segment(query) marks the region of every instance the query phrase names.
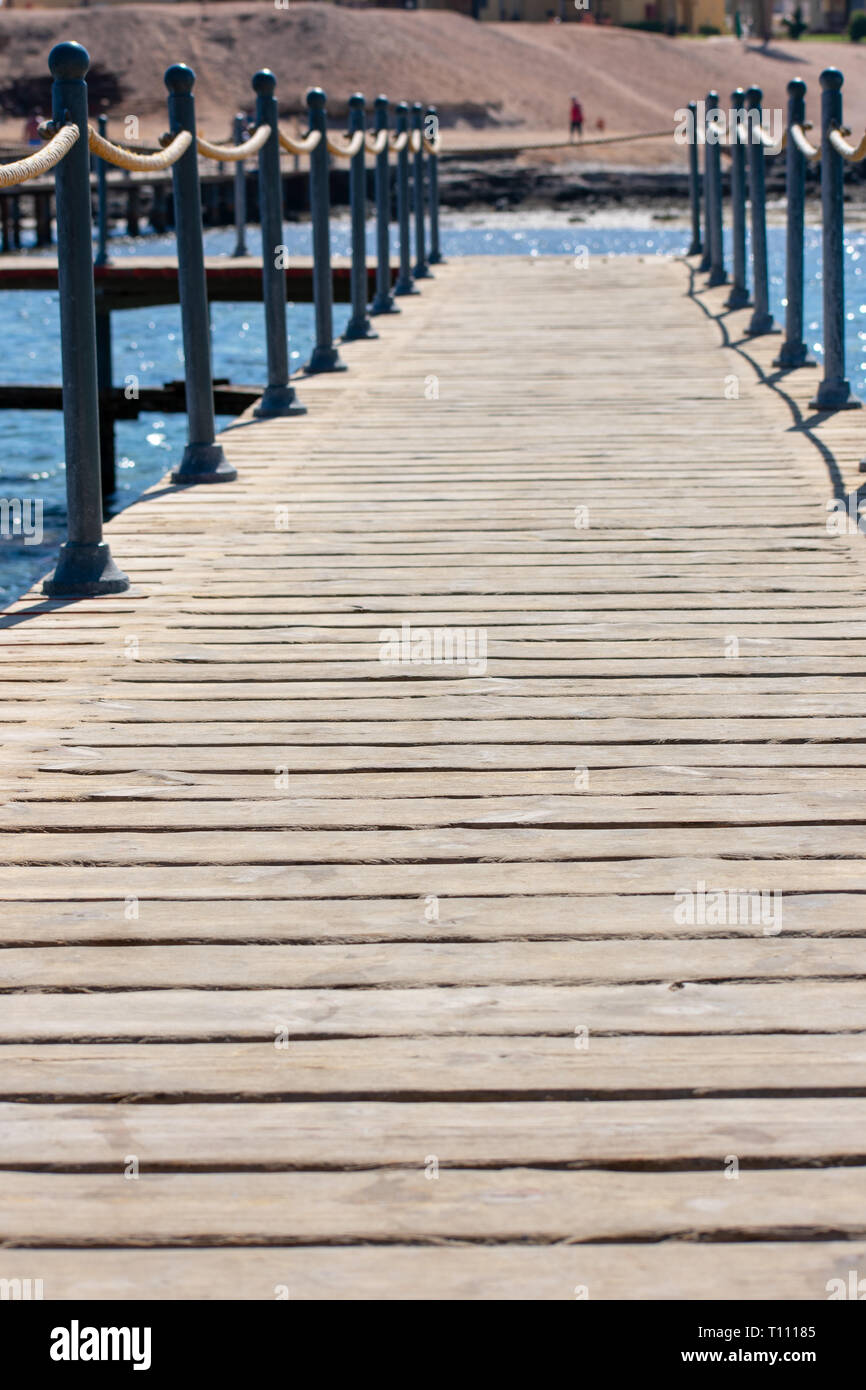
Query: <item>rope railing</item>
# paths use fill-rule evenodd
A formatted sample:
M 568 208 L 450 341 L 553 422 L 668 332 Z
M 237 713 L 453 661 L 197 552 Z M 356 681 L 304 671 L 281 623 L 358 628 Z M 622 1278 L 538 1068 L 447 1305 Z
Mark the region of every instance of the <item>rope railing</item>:
M 834 150 L 848 162 L 853 163 L 860 163 L 866 156 L 866 132 L 856 147 L 849 144 L 844 137 L 851 134 L 850 129 L 843 127 L 828 131 L 828 138 Z
M 184 131 L 170 139 L 162 150 L 152 154 L 142 154 L 113 143 L 88 126 L 88 144 L 91 152 L 111 165 L 128 171 L 149 172 L 168 169 L 173 166 L 190 147 L 193 141 L 192 134 Z
M 844 241 L 844 166 L 866 160 L 866 133 L 856 146 L 849 143 L 850 130 L 843 123 L 842 98 L 843 74 L 833 67 L 821 72 L 821 141 L 814 145 L 807 135 L 813 124 L 806 119 L 806 83 L 798 78 L 788 82 L 788 107 L 781 139 L 773 140 L 761 126 L 761 89 L 737 90 L 730 97 L 739 132 L 741 111 L 745 118 L 745 131 L 732 144 L 731 196 L 733 231 L 733 284 L 727 306 L 738 309 L 749 303 L 745 258 L 746 183 L 751 217 L 752 317 L 745 331 L 752 337 L 778 332 L 770 311 L 764 167 L 766 157 L 785 151 L 786 220 L 785 335 L 774 365 L 786 369 L 813 366 L 804 336 L 804 280 L 805 186 L 807 169 L 820 171 L 822 220 L 823 376 L 810 407 L 819 411 L 859 408 L 845 374 Z M 727 277 L 723 255 L 722 184 L 717 161 L 707 151 L 702 189 L 697 158 L 697 102 L 689 103 L 693 136 L 689 157 L 689 177 L 693 235 L 689 255 L 703 255 L 700 268 L 710 271 L 709 285 L 723 284 Z M 718 94 L 712 91 L 705 101 L 706 130 L 718 111 Z M 704 213 L 703 237 L 700 219 L 702 193 Z M 748 180 L 744 177 L 743 157 L 748 161 Z
M 271 126 L 261 126 L 241 143 L 227 146 L 211 143 L 198 134 L 196 138 L 197 153 L 207 158 L 221 162 L 234 162 L 241 161 L 253 155 L 257 155 L 271 135 Z
M 306 373 L 345 370 L 333 337 L 333 292 L 330 241 L 330 158 L 348 159 L 351 209 L 351 314 L 343 341 L 377 337 L 367 316 L 395 312 L 394 295 L 418 293 L 416 282 L 430 275 L 429 265 L 441 262 L 438 215 L 438 121 L 435 108 L 413 104 L 411 154 L 408 104 L 397 103 L 394 141 L 387 97 L 375 99 L 375 133 L 367 134 L 365 98 L 358 92 L 350 97 L 347 139 L 329 135 L 325 93 L 319 87 L 308 91 L 309 130 L 296 140 L 279 128 L 275 76 L 266 69 L 255 74 L 256 112 L 251 135 L 241 114 L 234 118 L 234 144 L 214 144 L 197 133 L 193 72 L 186 64 L 173 64 L 165 74 L 169 130 L 154 153 L 131 149 L 107 139 L 107 117 L 100 115 L 98 131 L 89 124 L 86 76 L 91 59 L 81 44 L 60 43 L 51 50 L 52 119 L 40 128 L 45 148 L 0 168 L 0 186 L 10 186 L 54 170 L 64 418 L 68 532 L 53 573 L 44 581 L 43 592 L 51 597 L 96 596 L 125 592 L 130 586 L 103 537 L 100 408 L 112 400 L 110 337 L 98 351 L 94 265 L 108 265 L 106 165 L 144 174 L 171 170 L 188 441 L 170 480 L 180 485 L 231 483 L 237 476 L 216 437 L 199 157 L 235 165 L 236 217 L 245 218 L 245 159 L 257 156 L 267 381 L 254 415 L 290 417 L 305 412 L 290 378 L 281 150 L 309 156 L 316 340 Z M 376 202 L 376 292 L 369 309 L 366 252 L 366 153 L 375 156 Z M 392 174 L 396 180 L 400 270 L 393 288 L 389 245 Z M 90 156 L 97 158 L 98 242 L 94 263 Z M 414 207 L 416 262 L 411 265 L 410 234 Z M 236 254 L 247 252 L 240 226 Z
M 365 132 L 361 130 L 353 133 L 347 144 L 343 145 L 334 137 L 329 134 L 327 138 L 327 149 L 330 154 L 339 158 L 351 159 L 361 150 L 365 143 Z
M 293 138 L 280 129 L 278 133 L 279 144 L 282 149 L 294 155 L 310 154 L 316 149 L 322 138 L 322 132 L 318 130 L 310 131 L 302 138 Z
M 387 149 L 389 138 L 389 133 L 387 129 L 382 129 L 374 136 L 366 135 L 366 146 L 367 152 L 377 156 Z
M 44 148 L 26 157 L 0 166 L 0 186 L 7 187 L 39 177 L 56 167 L 65 157 L 79 138 L 80 134 L 78 126 L 74 124 L 65 124 L 57 130 L 46 131 L 50 138 Z
M 812 123 L 801 124 L 795 123 L 790 126 L 790 135 L 798 150 L 804 158 L 811 162 L 821 161 L 821 149 L 811 144 L 806 135 L 805 131 L 812 128 Z

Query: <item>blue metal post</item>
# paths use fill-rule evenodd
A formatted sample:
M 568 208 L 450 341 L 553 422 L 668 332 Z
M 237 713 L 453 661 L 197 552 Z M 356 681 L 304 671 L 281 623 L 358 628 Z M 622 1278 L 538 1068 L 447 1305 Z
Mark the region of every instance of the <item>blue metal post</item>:
M 96 265 L 108 265 L 107 243 L 108 231 L 107 188 L 107 168 L 104 160 L 96 157 L 97 197 L 97 229 L 98 235 L 97 252 L 95 260 Z M 104 113 L 98 116 L 98 129 L 101 136 L 105 137 L 107 132 L 107 117 Z
M 785 338 L 774 365 L 790 368 L 816 365 L 809 357 L 808 349 L 803 337 L 804 320 L 804 217 L 806 159 L 789 133 L 793 124 L 803 126 L 806 118 L 806 83 L 800 79 L 792 79 L 787 86 L 788 95 L 786 161 L 786 191 L 787 213 L 786 242 L 786 297 Z
M 708 201 L 710 221 L 710 265 L 708 286 L 713 287 L 724 284 L 727 279 L 723 257 L 723 198 L 721 169 L 720 130 L 717 122 L 720 114 L 718 94 L 714 92 L 708 95 L 707 130 L 708 152 L 707 156 L 708 178 Z M 714 102 L 710 108 L 710 99 Z
M 286 248 L 283 240 L 282 195 L 278 133 L 278 109 L 275 94 L 276 79 L 270 70 L 261 70 L 251 79 L 256 96 L 256 127 L 268 125 L 272 133 L 258 154 L 259 211 L 262 243 L 262 288 L 264 305 L 267 361 L 267 386 L 254 414 L 260 418 L 304 414 L 307 409 L 298 401 L 294 387 L 290 383 L 290 364 L 286 317 L 286 285 L 285 264 Z
M 746 190 L 745 151 L 743 140 L 748 133 L 743 108 L 745 94 L 743 89 L 739 87 L 731 93 L 731 107 L 734 125 L 730 133 L 733 277 L 731 290 L 726 305 L 731 309 L 739 309 L 750 304 L 746 280 Z
M 95 596 L 125 592 L 129 587 L 128 577 L 118 568 L 103 537 L 99 437 L 99 417 L 93 267 L 91 193 L 88 142 L 88 103 L 86 77 L 90 61 L 87 51 L 77 43 L 56 44 L 47 60 L 52 76 L 52 118 L 58 128 L 69 121 L 79 125 L 79 138 L 55 170 L 55 186 L 58 232 L 58 267 L 67 505 L 67 540 L 61 547 L 55 571 L 42 583 L 47 596 Z
M 313 277 L 315 310 L 316 344 L 305 370 L 310 374 L 329 371 L 345 370 L 346 366 L 333 343 L 332 285 L 329 222 L 330 217 L 329 162 L 327 135 L 326 94 L 320 87 L 309 89 L 306 99 L 309 111 L 309 130 L 321 132 L 320 142 L 310 154 L 310 195 L 313 245 Z
M 352 313 L 344 334 L 345 341 L 378 337 L 367 316 L 366 215 L 366 170 L 365 147 L 363 141 L 360 149 L 350 160 L 351 239 L 352 243 L 351 284 Z M 349 99 L 349 132 L 350 138 L 359 132 L 365 135 L 366 129 L 365 97 L 356 92 Z
M 248 254 L 246 243 L 246 172 L 244 161 L 235 162 L 234 175 L 234 216 L 236 232 L 236 242 L 233 257 L 242 257 Z M 239 113 L 234 116 L 233 129 L 234 144 L 241 145 L 245 139 L 246 121 L 243 113 Z
M 185 370 L 188 441 L 180 465 L 172 473 L 171 478 L 174 483 L 219 483 L 233 481 L 238 473 L 228 462 L 220 445 L 215 442 L 215 429 L 209 315 L 202 233 L 202 209 L 195 134 L 196 126 L 193 90 L 196 74 L 186 64 L 174 64 L 167 69 L 164 80 L 168 91 L 169 130 L 172 137 L 185 129 L 194 135 L 190 146 L 172 166 L 174 211 L 178 265 L 178 278 Z
M 701 184 L 698 153 L 697 103 L 693 101 L 688 103 L 688 110 L 691 115 L 688 146 L 689 178 L 689 191 L 692 231 L 691 243 L 687 254 L 690 256 L 702 254 L 701 229 Z
M 752 337 L 777 332 L 769 308 L 769 298 L 765 195 L 765 166 L 764 145 L 760 136 L 762 92 L 756 85 L 747 90 L 745 103 L 748 114 L 744 127 L 747 150 L 751 219 L 754 310 L 746 332 Z
M 433 278 L 427 261 L 425 225 L 425 191 L 423 135 L 423 126 L 424 110 L 422 103 L 416 101 L 412 107 L 412 129 L 418 140 L 418 146 L 413 155 L 413 183 L 416 248 L 415 279 Z
M 709 271 L 711 264 L 711 246 L 710 163 L 710 146 L 706 137 L 709 109 L 715 104 L 717 97 L 716 92 L 710 92 L 702 104 L 704 110 L 699 114 L 700 141 L 704 144 L 703 195 L 703 252 L 699 270 Z
M 439 227 L 439 156 L 435 149 L 429 152 L 428 159 L 429 184 L 430 228 L 430 252 L 428 263 L 432 265 L 445 263 L 441 253 Z M 437 139 L 439 126 L 438 112 L 436 106 L 428 106 L 425 114 L 424 125 L 424 132 L 428 139 L 433 140 Z
M 377 262 L 376 281 L 376 294 L 370 309 L 371 314 L 399 313 L 400 309 L 395 304 L 391 288 L 389 224 L 390 220 L 390 179 L 389 150 L 387 142 L 384 149 L 376 156 L 375 183 L 377 216 L 376 225 Z M 379 95 L 375 101 L 375 134 L 389 130 L 389 105 L 387 96 Z
M 860 403 L 851 393 L 849 382 L 845 378 L 844 317 L 844 256 L 843 159 L 830 142 L 830 132 L 842 125 L 842 96 L 843 74 L 834 67 L 821 72 L 822 100 L 821 190 L 822 202 L 824 374 L 815 398 L 810 404 L 813 409 L 828 410 L 859 408 Z
M 410 244 L 409 150 L 408 143 L 399 151 L 397 158 L 397 215 L 399 234 L 399 273 L 394 289 L 394 294 L 400 296 L 418 293 L 412 278 Z M 398 136 L 409 131 L 408 102 L 399 102 L 396 106 L 396 128 Z

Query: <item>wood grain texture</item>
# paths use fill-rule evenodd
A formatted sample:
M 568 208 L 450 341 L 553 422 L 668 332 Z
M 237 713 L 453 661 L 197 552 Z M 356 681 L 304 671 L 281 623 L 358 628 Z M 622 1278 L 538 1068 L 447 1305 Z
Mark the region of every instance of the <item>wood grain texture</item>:
M 368 344 L 345 345 L 350 372 L 303 381 L 304 418 L 239 422 L 222 437 L 240 477 L 230 488 L 155 489 L 108 524 L 112 549 L 134 582 L 129 595 L 69 604 L 24 594 L 0 618 L 0 1278 L 43 1277 L 46 1298 L 182 1298 L 424 1299 L 724 1298 L 826 1299 L 826 1282 L 862 1264 L 866 1162 L 866 571 L 861 535 L 828 522 L 835 479 L 854 489 L 862 423 L 844 413 L 797 428 L 815 373 L 762 384 L 776 341 L 739 341 L 746 315 L 722 314 L 723 292 L 694 291 L 689 267 L 663 259 L 455 259 Z

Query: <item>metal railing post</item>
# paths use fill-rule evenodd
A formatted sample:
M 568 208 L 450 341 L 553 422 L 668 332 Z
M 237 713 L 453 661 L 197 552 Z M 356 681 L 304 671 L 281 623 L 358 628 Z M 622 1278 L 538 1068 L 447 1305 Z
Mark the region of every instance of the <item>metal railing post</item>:
M 806 159 L 790 135 L 791 126 L 795 124 L 803 127 L 806 117 L 806 83 L 801 79 L 792 79 L 787 85 L 788 95 L 786 161 L 786 193 L 787 213 L 786 236 L 786 297 L 785 338 L 774 365 L 790 368 L 816 365 L 809 357 L 807 346 L 803 339 L 804 315 L 804 219 Z
M 130 580 L 117 566 L 103 537 L 99 437 L 99 419 L 92 239 L 92 216 L 88 135 L 88 103 L 86 77 L 90 61 L 87 51 L 79 44 L 67 42 L 54 46 L 47 60 L 52 77 L 52 118 L 58 128 L 69 121 L 78 125 L 80 136 L 56 168 L 55 180 L 58 233 L 58 270 L 67 505 L 67 541 L 62 545 L 54 572 L 42 583 L 47 596 L 95 596 L 125 592 Z
M 428 263 L 432 265 L 445 263 L 441 253 L 439 227 L 439 157 L 437 151 L 434 149 L 429 152 L 428 158 L 430 224 L 430 251 Z M 424 120 L 424 132 L 430 140 L 435 140 L 438 136 L 439 123 L 437 107 L 428 105 Z
M 275 94 L 276 79 L 270 70 L 261 70 L 253 76 L 252 85 L 256 95 L 256 127 L 268 125 L 272 133 L 258 153 L 259 212 L 262 248 L 262 288 L 264 307 L 267 363 L 267 384 L 260 403 L 254 409 L 254 416 L 265 418 L 306 413 L 306 407 L 299 402 L 294 388 L 290 383 L 290 363 L 286 316 L 285 244 L 283 240 L 282 197 L 278 132 L 278 109 Z
M 707 137 L 707 130 L 709 110 L 716 97 L 715 92 L 710 92 L 703 103 L 703 110 L 700 121 L 700 134 L 704 149 L 703 176 L 703 251 L 699 271 L 709 271 L 711 264 L 711 247 L 710 166 L 710 146 Z
M 377 261 L 376 278 L 376 294 L 370 309 L 371 314 L 400 313 L 399 307 L 395 305 L 391 286 L 389 225 L 390 221 L 390 178 L 389 149 L 386 141 L 385 148 L 376 156 L 375 177 L 376 207 L 377 211 L 376 228 Z M 374 102 L 375 118 L 375 134 L 389 129 L 389 105 L 387 96 L 379 95 Z
M 745 151 L 743 143 L 743 105 L 745 94 L 743 89 L 739 87 L 731 93 L 731 106 L 734 122 L 733 129 L 730 133 L 731 168 L 732 242 L 733 273 L 731 290 L 726 305 L 731 309 L 738 309 L 749 305 L 749 297 L 746 279 L 746 188 Z
M 232 254 L 235 258 L 248 255 L 246 243 L 246 220 L 247 216 L 246 199 L 246 170 L 243 160 L 235 162 L 234 171 L 234 218 L 236 233 L 236 243 Z M 245 136 L 246 120 L 243 113 L 239 113 L 234 116 L 233 127 L 233 138 L 236 145 L 242 144 Z M 279 155 L 277 163 L 279 169 Z
M 748 175 L 751 221 L 754 311 L 746 331 L 749 336 L 758 336 L 778 331 L 769 309 L 769 286 L 767 248 L 765 194 L 765 147 L 760 135 L 762 92 L 756 85 L 747 89 L 745 102 L 748 115 L 745 125 L 747 146 Z
M 399 272 L 393 293 L 398 296 L 419 293 L 413 282 L 411 266 L 410 235 L 409 158 L 408 140 L 397 156 L 397 216 L 399 232 Z M 396 128 L 398 136 L 408 132 L 409 127 L 408 115 L 409 111 L 408 102 L 398 102 L 395 108 L 396 116 Z
M 197 150 L 194 95 L 195 72 L 185 64 L 174 64 L 167 69 L 164 80 L 168 91 L 169 132 L 173 136 L 184 130 L 191 131 L 193 139 L 189 147 L 172 166 L 173 194 L 185 376 L 188 441 L 180 465 L 171 474 L 171 482 L 184 484 L 229 482 L 236 478 L 237 470 L 228 463 L 221 445 L 215 443 L 215 431 L 209 314 L 202 232 L 202 212 Z
M 845 379 L 844 308 L 844 224 L 843 191 L 844 157 L 835 150 L 829 138 L 831 131 L 842 126 L 842 96 L 843 74 L 836 68 L 827 68 L 821 74 L 822 99 L 821 180 L 823 272 L 823 332 L 824 364 L 823 377 L 810 408 L 821 410 L 858 408 L 861 404 L 851 393 L 849 382 Z
M 330 229 L 329 156 L 327 142 L 326 94 L 320 87 L 309 89 L 306 99 L 309 111 L 309 131 L 320 131 L 320 141 L 310 153 L 310 195 L 313 249 L 313 271 L 316 341 L 312 355 L 305 369 L 308 374 L 347 369 L 333 343 L 332 281 L 330 250 Z
M 350 161 L 350 194 L 352 254 L 351 263 L 351 294 L 352 314 L 343 335 L 345 342 L 378 337 L 367 316 L 366 215 L 366 156 L 364 142 Z M 365 99 L 362 94 L 356 93 L 349 97 L 349 123 L 348 128 L 350 139 L 359 132 L 366 136 L 366 118 Z
M 710 262 L 708 286 L 713 287 L 726 283 L 727 277 L 724 266 L 723 247 L 723 197 L 721 167 L 720 132 L 718 123 L 719 101 L 717 92 L 708 93 L 707 130 L 708 152 L 707 158 L 708 178 L 708 202 L 710 222 Z
M 416 260 L 413 274 L 415 279 L 433 278 L 427 260 L 425 222 L 425 188 L 423 134 L 423 123 L 424 109 L 421 102 L 415 101 L 412 107 L 412 132 L 417 136 L 418 146 L 413 155 L 413 183 L 416 253 Z
M 701 189 L 698 150 L 697 127 L 697 102 L 691 101 L 687 108 L 691 116 L 688 146 L 689 180 L 689 192 L 692 232 L 691 244 L 687 253 L 689 256 L 701 254 L 703 249 L 701 239 Z
M 108 232 L 107 185 L 107 167 L 105 161 L 97 158 L 96 162 L 97 196 L 97 229 L 98 235 L 97 252 L 94 263 L 99 266 L 108 264 L 107 242 Z M 104 113 L 98 116 L 98 130 L 100 135 L 105 137 L 107 132 L 107 117 Z

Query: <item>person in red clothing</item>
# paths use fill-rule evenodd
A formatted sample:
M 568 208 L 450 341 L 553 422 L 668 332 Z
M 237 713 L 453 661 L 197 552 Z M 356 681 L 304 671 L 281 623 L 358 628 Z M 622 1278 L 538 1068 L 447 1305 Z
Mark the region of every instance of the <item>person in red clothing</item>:
M 582 135 L 583 117 L 582 108 L 576 96 L 572 95 L 570 102 L 570 137 L 573 141 L 576 132 L 579 139 Z

